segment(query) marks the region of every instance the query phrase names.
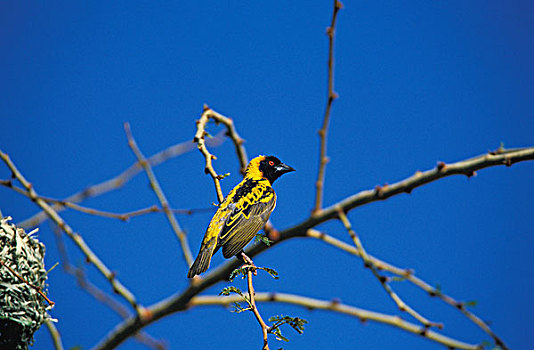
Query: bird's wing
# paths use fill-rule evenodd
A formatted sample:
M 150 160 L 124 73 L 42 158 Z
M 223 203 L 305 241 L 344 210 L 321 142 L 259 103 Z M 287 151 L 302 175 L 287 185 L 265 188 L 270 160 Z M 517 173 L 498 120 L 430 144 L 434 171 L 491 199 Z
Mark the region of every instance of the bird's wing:
M 271 187 L 258 186 L 252 191 L 241 197 L 236 203 L 232 203 L 232 211 L 227 215 L 225 223 L 219 234 L 219 241 L 218 245 L 223 247 L 223 257 L 229 258 L 237 254 L 248 244 L 267 221 L 276 204 L 276 195 L 274 191 Z

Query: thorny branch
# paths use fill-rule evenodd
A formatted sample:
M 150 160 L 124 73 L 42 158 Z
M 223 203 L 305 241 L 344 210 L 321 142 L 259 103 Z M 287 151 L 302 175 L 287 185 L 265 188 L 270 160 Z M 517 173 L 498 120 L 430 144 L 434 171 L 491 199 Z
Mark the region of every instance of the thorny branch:
M 156 212 L 164 212 L 164 210 L 156 205 L 124 213 L 117 213 L 91 208 L 63 200 L 42 196 L 38 196 L 49 204 L 53 204 L 53 208 L 58 205 L 62 207 L 71 209 L 91 215 L 117 219 L 123 221 L 127 221 L 134 217 Z M 208 212 L 213 210 L 213 208 L 202 208 L 176 209 L 170 208 L 171 212 L 178 214 L 191 215 L 198 212 Z M 10 188 L 16 192 L 30 198 L 28 193 L 23 189 L 14 185 L 12 180 L 0 180 L 0 185 Z
M 364 262 L 364 267 L 369 268 L 393 301 L 394 301 L 401 312 L 406 312 L 423 324 L 426 329 L 435 326 L 442 330 L 443 325 L 430 321 L 421 315 L 402 300 L 389 284 L 387 277 L 381 275 L 378 271 L 377 265 L 375 266 L 365 250 L 357 234 L 353 229 L 351 224 L 346 215 L 342 210 L 338 210 L 338 214 L 341 221 L 345 227 L 358 250 L 360 256 Z
M 88 187 L 83 190 L 71 195 L 62 201 L 72 203 L 79 203 L 90 197 L 96 197 L 108 192 L 115 190 L 121 187 L 143 170 L 139 162 L 136 162 L 118 175 L 95 185 Z M 170 159 L 181 155 L 194 149 L 194 145 L 189 141 L 173 145 L 147 158 L 147 162 L 153 167 L 158 165 Z M 48 218 L 48 215 L 42 211 L 19 223 L 18 226 L 26 228 L 35 227 Z M 214 147 L 219 146 L 225 139 L 224 134 L 221 132 L 206 142 L 209 146 Z M 66 208 L 58 202 L 51 207 L 58 213 Z
M 248 161 L 246 151 L 243 145 L 244 141 L 236 132 L 233 120 L 214 111 L 205 104 L 204 110 L 199 120 L 196 122 L 197 126 L 197 130 L 193 140 L 196 143 L 199 150 L 205 157 L 205 173 L 210 174 L 214 182 L 219 203 L 223 202 L 224 196 L 220 184 L 220 180 L 225 176 L 217 174 L 212 165 L 212 160 L 216 160 L 216 156 L 210 153 L 206 146 L 205 136 L 207 135 L 206 126 L 210 119 L 214 120 L 216 124 L 222 123 L 227 127 L 227 134 L 233 141 L 240 164 L 240 173 L 244 175 Z
M 48 204 L 53 204 L 52 208 L 56 205 L 59 205 L 64 208 L 68 208 L 91 215 L 104 217 L 117 219 L 122 221 L 126 221 L 133 217 L 143 215 L 149 213 L 162 211 L 163 210 L 154 205 L 150 207 L 137 210 L 126 213 L 115 213 L 92 208 L 85 207 L 75 203 L 68 202 L 64 200 L 60 200 L 47 197 L 43 196 L 38 196 Z M 16 192 L 30 198 L 28 192 L 21 188 L 14 185 L 11 180 L 0 180 L 0 185 L 2 185 L 12 189 Z
M 46 201 L 39 197 L 32 184 L 28 182 L 16 167 L 7 154 L 3 153 L 0 149 L 0 157 L 11 171 L 15 179 L 17 179 L 26 190 L 31 200 L 37 204 L 50 218 L 58 226 L 68 235 L 85 256 L 87 262 L 92 263 L 97 269 L 111 284 L 114 292 L 121 296 L 139 313 L 141 307 L 137 302 L 133 294 L 120 282 L 116 276 L 100 259 L 90 248 L 83 239 L 81 235 L 73 231 L 73 230 Z
M 458 301 L 434 287 L 420 278 L 416 276 L 414 270 L 400 268 L 378 259 L 373 256 L 368 254 L 368 259 L 377 269 L 387 271 L 402 278 L 423 290 L 431 297 L 436 297 L 458 310 L 465 316 L 485 332 L 492 337 L 496 345 L 500 346 L 504 350 L 509 348 L 504 343 L 490 328 L 484 321 L 466 308 L 466 303 Z M 357 248 L 339 240 L 322 232 L 313 229 L 307 230 L 307 237 L 315 238 L 346 252 L 361 257 L 361 253 Z
M 324 310 L 344 314 L 358 318 L 361 322 L 372 321 L 390 325 L 414 334 L 420 335 L 428 339 L 444 345 L 450 348 L 459 349 L 476 350 L 480 350 L 480 346 L 459 341 L 425 328 L 403 320 L 399 316 L 385 314 L 359 308 L 342 303 L 338 300 L 322 300 L 298 295 L 283 293 L 256 293 L 256 302 L 273 302 L 289 304 L 301 306 L 309 310 Z M 216 305 L 227 306 L 235 302 L 240 301 L 239 296 L 215 296 L 205 295 L 195 297 L 190 300 L 188 307 Z
M 317 213 L 321 210 L 322 206 L 324 187 L 325 168 L 329 160 L 326 153 L 327 145 L 327 133 L 333 101 L 338 98 L 338 94 L 334 90 L 334 44 L 335 28 L 338 11 L 344 7 L 339 0 L 334 0 L 334 8 L 331 23 L 326 32 L 328 36 L 329 40 L 328 69 L 328 83 L 327 102 L 323 119 L 323 123 L 321 128 L 318 133 L 320 138 L 320 147 L 319 166 L 316 184 L 316 192 L 315 205 L 312 212 Z
M 62 268 L 64 272 L 74 277 L 79 287 L 95 299 L 109 308 L 125 320 L 132 315 L 127 308 L 110 295 L 99 288 L 88 279 L 83 268 L 72 265 L 68 256 L 67 250 L 62 238 L 61 232 L 57 226 L 54 226 L 53 232 L 56 238 L 56 243 Z M 143 331 L 134 335 L 135 339 L 149 347 L 158 350 L 164 350 L 166 347 L 164 342 L 156 339 L 147 333 Z
M 170 208 L 168 201 L 157 180 L 151 166 L 146 159 L 137 145 L 135 140 L 133 137 L 129 123 L 125 123 L 124 126 L 128 141 L 128 144 L 137 158 L 139 163 L 146 173 L 152 189 L 156 195 L 167 218 L 180 243 L 182 249 L 182 253 L 187 265 L 190 266 L 193 261 L 192 255 L 186 235 L 180 226 Z
M 246 252 L 247 256 L 253 257 L 283 241 L 297 237 L 307 237 L 308 230 L 326 221 L 338 218 L 338 207 L 346 212 L 354 208 L 373 202 L 386 199 L 400 193 L 409 193 L 415 188 L 448 176 L 461 174 L 472 177 L 476 171 L 493 166 L 503 165 L 510 166 L 520 161 L 534 160 L 534 147 L 513 150 L 500 150 L 481 155 L 470 159 L 445 165 L 439 165 L 434 169 L 417 173 L 413 176 L 383 188 L 364 191 L 344 199 L 320 212 L 285 230 L 279 232 L 278 240 L 274 240 L 270 246 L 260 243 L 253 244 Z M 152 317 L 141 320 L 137 318 L 130 318 L 115 327 L 93 350 L 113 349 L 135 333 L 157 320 L 177 312 L 183 311 L 189 306 L 192 299 L 201 292 L 211 286 L 226 279 L 233 270 L 239 267 L 240 262 L 234 258 L 212 270 L 201 279 L 196 280 L 184 290 L 148 308 L 148 312 Z M 400 319 L 396 316 L 387 319 L 389 324 L 405 330 L 409 328 L 421 332 L 425 328 L 416 326 L 402 327 L 395 321 Z M 427 330 L 426 334 L 436 334 L 430 330 Z M 478 348 L 474 345 L 471 349 Z M 375 321 L 381 322 L 381 318 Z
M 354 316 L 363 321 L 374 321 L 390 325 L 427 338 L 451 348 L 468 349 L 480 349 L 480 345 L 467 344 L 432 331 L 429 327 L 436 325 L 415 312 L 398 297 L 389 286 L 387 277 L 380 275 L 379 270 L 386 270 L 403 278 L 461 311 L 468 318 L 493 337 L 497 345 L 507 349 L 503 342 L 489 329 L 488 325 L 466 309 L 466 304 L 455 300 L 415 276 L 413 271 L 399 268 L 374 258 L 365 251 L 358 237 L 351 227 L 345 213 L 359 206 L 385 199 L 400 193 L 410 193 L 415 188 L 450 175 L 462 174 L 470 177 L 476 175 L 476 171 L 490 166 L 503 165 L 510 166 L 519 161 L 534 160 L 534 147 L 511 150 L 499 150 L 460 162 L 449 164 L 438 162 L 437 167 L 425 172 L 416 172 L 413 176 L 392 185 L 376 186 L 374 190 L 362 191 L 327 208 L 322 209 L 325 170 L 328 159 L 326 148 L 327 134 L 332 103 L 338 97 L 334 90 L 334 37 L 337 14 L 342 5 L 339 1 L 335 0 L 331 26 L 326 30 L 329 39 L 328 80 L 328 97 L 322 127 L 319 131 L 320 141 L 320 153 L 315 202 L 312 214 L 309 218 L 286 230 L 277 233 L 273 245 L 292 237 L 313 237 L 360 257 L 373 272 L 401 310 L 406 311 L 422 323 L 422 327 L 403 320 L 399 316 L 387 315 L 350 306 L 335 300 L 328 301 L 281 293 L 255 293 L 252 283 L 252 269 L 247 269 L 249 296 L 264 335 L 264 349 L 268 349 L 267 336 L 269 329 L 257 311 L 255 302 L 277 302 L 298 305 L 311 309 L 322 309 Z M 227 305 L 236 301 L 236 297 L 197 296 L 203 290 L 224 279 L 240 263 L 236 260 L 228 262 L 211 271 L 202 279 L 196 279 L 184 290 L 148 308 L 141 318 L 139 313 L 141 306 L 137 304 L 133 295 L 126 289 L 89 248 L 79 234 L 75 233 L 56 212 L 68 207 L 96 215 L 120 218 L 131 217 L 140 213 L 114 214 L 75 205 L 86 198 L 119 188 L 144 167 L 154 189 L 157 184 L 150 167 L 175 155 L 159 154 L 147 159 L 141 153 L 130 134 L 128 125 L 127 132 L 132 149 L 139 161 L 116 177 L 86 189 L 50 206 L 51 200 L 39 196 L 16 168 L 7 155 L 0 151 L 0 158 L 8 165 L 14 176 L 26 189 L 18 191 L 26 195 L 43 210 L 21 224 L 33 227 L 49 217 L 71 238 L 86 257 L 111 283 L 114 290 L 131 304 L 139 314 L 129 316 L 122 313 L 127 319 L 116 327 L 96 349 L 112 349 L 130 336 L 134 336 L 147 325 L 172 313 L 184 311 L 191 307 L 205 305 Z M 212 160 L 216 158 L 207 149 L 205 140 L 207 122 L 211 119 L 226 126 L 228 135 L 233 140 L 243 173 L 247 163 L 247 158 L 242 140 L 236 132 L 232 120 L 206 108 L 197 124 L 197 131 L 194 141 L 198 143 L 198 148 L 206 158 L 206 173 L 210 173 L 214 181 L 219 201 L 223 199 L 219 181 L 222 177 L 213 170 Z M 336 218 L 341 220 L 351 235 L 356 248 L 312 229 L 321 223 Z M 254 244 L 247 253 L 251 258 L 269 248 L 262 244 Z M 186 261 L 191 262 L 191 255 L 187 244 L 182 244 Z M 170 209 L 167 202 L 159 197 L 164 211 L 168 216 Z M 152 207 L 138 211 L 142 213 L 156 210 Z M 1 183 L 16 190 L 8 180 Z M 179 237 L 179 227 L 176 222 L 173 228 Z M 57 350 L 63 348 L 60 342 L 54 341 Z M 55 328 L 47 323 L 50 328 L 53 336 Z M 82 270 L 80 278 L 84 278 Z M 190 146 L 183 148 L 189 150 Z

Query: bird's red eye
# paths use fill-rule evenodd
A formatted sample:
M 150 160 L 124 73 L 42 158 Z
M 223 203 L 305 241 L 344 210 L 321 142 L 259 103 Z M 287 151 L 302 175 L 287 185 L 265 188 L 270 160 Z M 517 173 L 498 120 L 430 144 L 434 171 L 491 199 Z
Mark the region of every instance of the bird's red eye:
M 269 163 L 267 163 L 271 166 L 274 166 L 274 162 L 273 161 L 269 161 Z

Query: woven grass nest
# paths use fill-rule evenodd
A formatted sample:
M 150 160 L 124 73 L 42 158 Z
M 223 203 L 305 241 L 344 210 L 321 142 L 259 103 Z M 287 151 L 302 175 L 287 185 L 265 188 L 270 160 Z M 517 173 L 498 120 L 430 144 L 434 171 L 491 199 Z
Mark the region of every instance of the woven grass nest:
M 33 335 L 46 319 L 50 318 L 46 311 L 51 307 L 39 292 L 46 294 L 46 286 L 47 272 L 44 266 L 45 245 L 32 236 L 37 230 L 32 231 L 28 235 L 22 228 L 18 228 L 9 222 L 12 218 L 6 217 L 0 220 L 0 349 L 26 350 L 33 341 Z

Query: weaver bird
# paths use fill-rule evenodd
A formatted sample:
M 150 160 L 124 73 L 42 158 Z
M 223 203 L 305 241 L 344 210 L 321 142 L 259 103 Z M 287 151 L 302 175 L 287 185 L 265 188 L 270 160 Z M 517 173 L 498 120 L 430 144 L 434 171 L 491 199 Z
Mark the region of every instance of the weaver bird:
M 260 155 L 250 161 L 247 167 L 245 177 L 225 198 L 212 218 L 204 236 L 199 252 L 188 273 L 188 279 L 205 272 L 208 268 L 213 255 L 221 246 L 224 258 L 230 258 L 242 252 L 243 248 L 254 238 L 256 234 L 266 223 L 276 204 L 276 194 L 271 186 L 275 180 L 285 173 L 296 170 L 283 163 L 277 157 Z

